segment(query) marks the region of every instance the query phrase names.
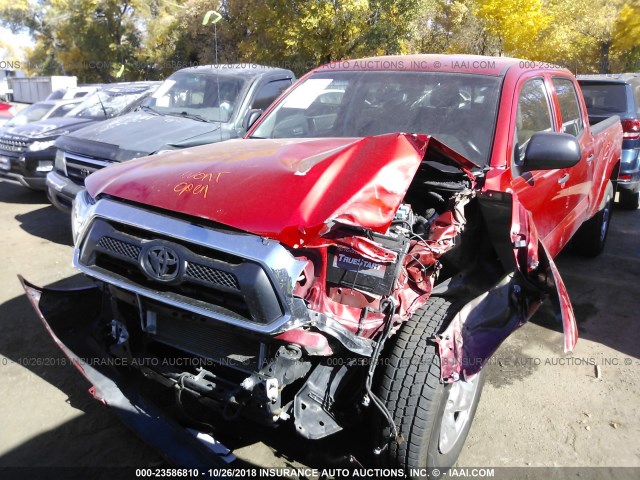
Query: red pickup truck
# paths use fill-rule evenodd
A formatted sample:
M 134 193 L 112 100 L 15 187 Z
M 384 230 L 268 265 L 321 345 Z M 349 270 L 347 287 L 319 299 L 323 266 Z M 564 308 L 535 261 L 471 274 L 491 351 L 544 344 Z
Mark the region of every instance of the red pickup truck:
M 302 438 L 321 439 L 347 428 L 361 433 L 380 465 L 403 469 L 409 478 L 453 466 L 468 433 L 482 390 L 486 362 L 510 333 L 527 321 L 545 299 L 551 303 L 564 329 L 564 352 L 572 351 L 578 337 L 570 300 L 552 258 L 572 239 L 576 249 L 591 257 L 601 252 L 606 239 L 621 152 L 622 130 L 617 116 L 590 127 L 580 90 L 571 72 L 508 58 L 416 55 L 334 62 L 308 73 L 266 112 L 243 139 L 161 154 L 105 169 L 89 176 L 73 207 L 74 265 L 94 281 L 90 288 L 72 291 L 41 289 L 24 282 L 29 297 L 57 343 L 91 382 L 93 396 L 110 405 L 176 464 L 207 466 L 206 443 L 230 430 L 227 423 L 242 418 L 274 426 L 289 423 Z

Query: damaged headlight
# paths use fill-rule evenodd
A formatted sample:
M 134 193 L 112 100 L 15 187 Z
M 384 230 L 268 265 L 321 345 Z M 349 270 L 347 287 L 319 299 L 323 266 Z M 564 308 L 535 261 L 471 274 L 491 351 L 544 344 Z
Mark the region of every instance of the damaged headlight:
M 96 203 L 95 199 L 89 195 L 89 193 L 85 190 L 81 190 L 76 196 L 73 202 L 71 214 L 71 225 L 74 244 L 76 244 L 88 220 L 92 214 Z

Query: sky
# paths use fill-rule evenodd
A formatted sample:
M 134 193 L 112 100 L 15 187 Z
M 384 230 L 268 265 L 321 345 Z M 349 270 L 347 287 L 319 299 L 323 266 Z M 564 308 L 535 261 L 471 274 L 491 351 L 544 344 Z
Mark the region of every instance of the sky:
M 15 60 L 24 60 L 24 49 L 27 47 L 32 46 L 34 42 L 29 35 L 25 33 L 21 34 L 14 34 L 8 29 L 0 26 L 0 62 L 11 60 L 5 48 L 2 47 L 2 44 L 9 45 L 13 48 Z

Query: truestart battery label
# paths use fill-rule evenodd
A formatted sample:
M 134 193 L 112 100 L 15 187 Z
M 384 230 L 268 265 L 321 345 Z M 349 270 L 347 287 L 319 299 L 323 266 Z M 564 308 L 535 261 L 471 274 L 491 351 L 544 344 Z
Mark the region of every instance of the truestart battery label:
M 397 253 L 398 257 L 394 263 L 388 263 L 370 260 L 352 249 L 341 246 L 333 246 L 328 249 L 327 282 L 334 285 L 353 288 L 376 295 L 389 295 L 393 289 L 396 278 L 404 260 L 405 255 L 409 247 L 409 239 L 403 236 L 389 237 L 373 233 L 372 240 L 384 248 Z
M 335 268 L 351 271 L 356 271 L 359 273 L 380 278 L 384 278 L 387 266 L 368 260 L 349 250 L 343 249 L 339 249 L 334 256 L 332 266 Z

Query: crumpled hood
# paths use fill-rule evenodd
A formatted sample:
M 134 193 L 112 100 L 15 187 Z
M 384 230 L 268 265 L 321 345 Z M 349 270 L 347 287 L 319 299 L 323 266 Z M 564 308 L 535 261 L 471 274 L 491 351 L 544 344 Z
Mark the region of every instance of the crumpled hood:
M 96 119 L 90 118 L 66 117 L 59 117 L 61 118 L 48 119 L 30 123 L 25 125 L 14 128 L 11 133 L 13 134 L 35 139 L 40 139 L 58 136 L 65 132 L 76 130 L 96 122 Z
M 139 152 L 143 154 L 150 154 L 174 144 L 178 145 L 188 139 L 221 130 L 220 124 L 205 122 L 175 116 L 151 114 L 141 110 L 110 119 L 97 125 L 86 128 L 70 136 L 74 139 L 89 140 L 111 145 L 127 152 Z M 127 158 L 117 158 L 118 161 L 128 160 L 131 156 Z M 200 143 L 210 143 L 216 139 Z M 91 144 L 87 142 L 89 149 Z
M 383 233 L 387 230 L 425 153 L 430 137 L 395 133 L 365 138 L 282 139 L 259 139 L 235 140 L 156 155 L 103 169 L 89 176 L 85 183 L 90 194 L 94 197 L 103 194 L 210 220 L 245 231 L 276 239 L 291 246 L 305 244 L 327 231 L 332 222 L 361 226 Z

